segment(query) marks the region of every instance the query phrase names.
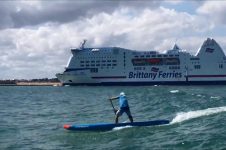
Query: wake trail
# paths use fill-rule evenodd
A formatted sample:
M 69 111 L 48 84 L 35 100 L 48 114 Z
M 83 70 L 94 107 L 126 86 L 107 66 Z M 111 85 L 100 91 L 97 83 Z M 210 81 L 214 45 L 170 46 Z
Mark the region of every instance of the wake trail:
M 202 110 L 193 111 L 187 112 L 181 112 L 176 115 L 176 117 L 169 123 L 172 124 L 179 123 L 184 121 L 200 117 L 205 116 L 206 116 L 219 113 L 224 112 L 226 112 L 226 106 L 222 107 L 220 107 L 210 108 Z
M 113 131 L 116 131 L 128 128 L 132 128 L 134 126 L 128 126 L 130 125 L 122 127 L 117 127 L 113 128 Z

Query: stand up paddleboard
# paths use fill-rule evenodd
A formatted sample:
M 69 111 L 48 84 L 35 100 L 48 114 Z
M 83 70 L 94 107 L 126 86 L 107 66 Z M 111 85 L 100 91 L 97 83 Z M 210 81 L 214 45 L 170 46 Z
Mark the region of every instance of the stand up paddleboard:
M 128 126 L 135 127 L 140 126 L 138 127 L 145 126 L 153 126 L 160 125 L 169 124 L 169 120 L 156 120 L 152 121 L 139 122 L 127 123 L 120 123 L 116 124 L 110 123 L 106 123 L 90 124 L 79 124 L 75 125 L 77 124 L 71 125 L 66 124 L 65 123 L 64 128 L 68 130 L 81 131 L 107 131 L 111 130 L 116 127 L 123 127 Z

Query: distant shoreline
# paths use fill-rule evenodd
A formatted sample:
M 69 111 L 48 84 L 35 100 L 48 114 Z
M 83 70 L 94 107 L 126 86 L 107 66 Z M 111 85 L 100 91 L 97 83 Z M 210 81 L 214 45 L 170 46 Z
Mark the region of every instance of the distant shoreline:
M 20 82 L 16 83 L 16 86 L 61 86 L 63 85 L 59 82 Z
M 0 86 L 61 86 L 63 85 L 59 82 L 18 82 L 16 83 L 4 84 L 0 84 Z
M 28 80 L 24 79 L 18 80 L 0 80 L 0 86 L 62 86 L 62 83 L 60 82 L 59 81 L 57 78 L 47 79 L 49 78 L 45 78 L 41 79 L 36 79 Z

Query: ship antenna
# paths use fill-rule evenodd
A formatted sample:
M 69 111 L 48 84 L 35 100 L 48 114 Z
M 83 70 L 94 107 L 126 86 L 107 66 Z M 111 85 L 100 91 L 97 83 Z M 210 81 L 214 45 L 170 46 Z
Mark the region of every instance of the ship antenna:
M 85 38 L 81 44 L 80 42 L 80 48 L 81 50 L 84 49 L 85 44 L 87 40 Z

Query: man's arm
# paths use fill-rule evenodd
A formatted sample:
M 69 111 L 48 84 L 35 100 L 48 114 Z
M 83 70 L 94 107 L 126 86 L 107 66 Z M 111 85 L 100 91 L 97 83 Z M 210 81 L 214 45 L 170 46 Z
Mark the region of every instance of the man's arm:
M 115 100 L 119 98 L 119 96 L 115 97 L 113 97 L 108 100 Z

